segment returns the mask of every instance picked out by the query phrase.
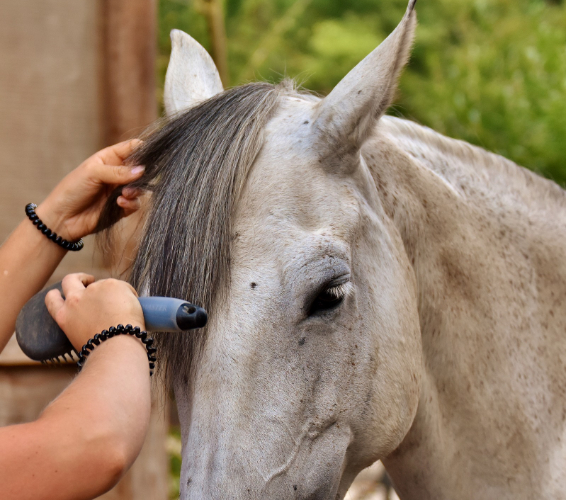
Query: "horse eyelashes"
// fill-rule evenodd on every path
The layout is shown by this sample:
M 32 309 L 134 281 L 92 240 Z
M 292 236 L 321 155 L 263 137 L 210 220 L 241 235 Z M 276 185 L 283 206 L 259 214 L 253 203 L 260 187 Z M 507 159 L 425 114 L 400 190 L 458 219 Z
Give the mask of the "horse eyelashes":
M 325 288 L 316 298 L 313 302 L 309 310 L 309 316 L 324 312 L 335 308 L 339 306 L 347 295 L 351 292 L 352 288 L 351 282 L 347 282 L 341 284 Z
M 343 298 L 347 296 L 350 292 L 352 288 L 351 282 L 345 282 L 347 283 L 340 284 L 326 289 L 325 292 L 330 295 L 336 298 Z

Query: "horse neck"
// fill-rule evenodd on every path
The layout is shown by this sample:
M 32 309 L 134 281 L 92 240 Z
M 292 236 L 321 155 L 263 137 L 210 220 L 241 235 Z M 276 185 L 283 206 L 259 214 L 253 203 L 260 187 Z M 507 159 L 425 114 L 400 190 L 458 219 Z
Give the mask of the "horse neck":
M 566 372 L 559 353 L 566 350 L 566 312 L 563 306 L 566 295 L 566 199 L 561 188 L 523 170 L 508 161 L 407 122 L 386 118 L 361 153 L 372 173 L 383 208 L 398 229 L 416 276 L 423 351 L 423 380 L 419 407 L 413 426 L 400 447 L 385 462 L 404 498 L 492 498 L 503 491 L 509 498 L 530 498 L 541 491 L 538 483 L 546 477 L 563 483 L 566 458 L 559 443 L 564 434 Z M 558 450 L 549 461 L 549 450 Z M 552 488 L 552 480 L 544 487 Z

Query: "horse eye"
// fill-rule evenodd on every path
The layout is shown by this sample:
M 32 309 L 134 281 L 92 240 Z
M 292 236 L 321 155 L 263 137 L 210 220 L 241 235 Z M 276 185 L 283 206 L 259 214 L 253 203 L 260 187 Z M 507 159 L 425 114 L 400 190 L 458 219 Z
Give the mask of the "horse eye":
M 311 305 L 309 312 L 309 316 L 336 308 L 342 303 L 349 290 L 350 282 L 339 285 L 326 288 L 318 295 Z

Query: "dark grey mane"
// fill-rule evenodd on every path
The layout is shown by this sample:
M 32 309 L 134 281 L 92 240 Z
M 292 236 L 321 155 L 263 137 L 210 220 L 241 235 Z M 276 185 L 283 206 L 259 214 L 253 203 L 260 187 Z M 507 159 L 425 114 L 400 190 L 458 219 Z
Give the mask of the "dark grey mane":
M 143 179 L 133 184 L 153 192 L 137 256 L 133 265 L 130 281 L 138 291 L 155 295 L 179 297 L 203 306 L 214 316 L 214 302 L 220 300 L 229 279 L 231 214 L 244 182 L 262 144 L 262 130 L 275 109 L 279 95 L 290 87 L 286 81 L 279 85 L 264 83 L 254 83 L 226 91 L 175 117 L 145 138 L 143 145 L 129 159 L 135 164 L 146 165 Z M 157 334 L 158 360 L 169 381 L 187 373 L 205 334 L 201 331 L 188 334 Z M 114 222 L 109 204 L 101 224 L 106 226 Z

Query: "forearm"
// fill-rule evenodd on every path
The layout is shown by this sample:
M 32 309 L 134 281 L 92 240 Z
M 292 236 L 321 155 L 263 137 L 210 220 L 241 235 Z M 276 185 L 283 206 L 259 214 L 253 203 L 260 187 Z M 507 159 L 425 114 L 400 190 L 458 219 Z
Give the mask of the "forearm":
M 24 304 L 44 286 L 67 252 L 62 248 L 46 238 L 29 220 L 25 218 L 0 248 L 0 319 L 0 353 L 13 333 L 17 316 Z M 40 206 L 37 211 L 50 227 L 57 232 L 58 224 L 54 221 L 50 222 L 48 213 L 44 215 Z
M 91 353 L 82 372 L 68 388 L 50 405 L 36 422 L 11 428 L 13 435 L 4 433 L 10 428 L 0 429 L 0 468 L 5 478 L 9 478 L 7 499 L 84 499 L 96 497 L 111 488 L 134 461 L 140 451 L 149 422 L 150 408 L 150 385 L 148 361 L 145 349 L 139 340 L 123 335 L 104 342 Z

